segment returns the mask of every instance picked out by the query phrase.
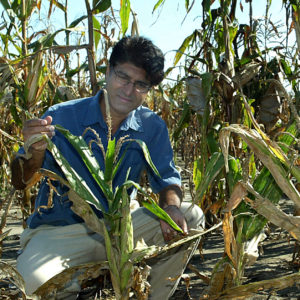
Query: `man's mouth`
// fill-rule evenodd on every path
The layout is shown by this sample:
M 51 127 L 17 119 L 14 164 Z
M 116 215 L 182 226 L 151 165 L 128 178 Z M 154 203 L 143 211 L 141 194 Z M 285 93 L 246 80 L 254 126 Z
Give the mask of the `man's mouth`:
M 129 98 L 121 96 L 119 96 L 119 97 L 121 101 L 121 102 L 126 103 L 132 102 L 133 101 Z

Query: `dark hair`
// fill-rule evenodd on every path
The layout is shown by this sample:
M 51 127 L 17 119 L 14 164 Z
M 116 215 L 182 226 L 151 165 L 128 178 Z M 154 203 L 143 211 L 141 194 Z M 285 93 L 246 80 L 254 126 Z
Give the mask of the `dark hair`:
M 156 46 L 147 38 L 135 36 L 131 37 L 127 36 L 118 41 L 113 48 L 109 61 L 110 66 L 114 67 L 118 64 L 129 62 L 133 64 L 137 67 L 141 68 L 145 70 L 148 78 L 152 86 L 159 84 L 163 80 L 164 74 L 164 56 L 161 50 Z

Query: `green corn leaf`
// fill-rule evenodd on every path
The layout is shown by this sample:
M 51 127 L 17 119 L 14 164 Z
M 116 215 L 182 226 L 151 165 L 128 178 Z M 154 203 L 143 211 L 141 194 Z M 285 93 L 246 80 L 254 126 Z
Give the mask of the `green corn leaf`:
M 83 15 L 85 16 L 82 16 L 74 20 L 68 27 L 69 28 L 75 28 L 79 23 L 87 18 L 87 15 Z
M 7 10 L 11 8 L 10 2 L 7 0 L 2 0 L 1 3 L 5 10 Z
M 94 41 L 96 52 L 98 49 L 99 42 L 101 38 L 101 32 L 100 34 L 101 26 L 101 25 L 97 18 L 94 16 L 92 17 L 93 23 L 93 29 Z
M 140 187 L 140 185 L 130 180 L 127 180 L 123 185 L 127 187 L 133 186 L 140 192 L 145 196 L 146 200 L 141 200 L 143 206 L 146 208 L 159 218 L 166 222 L 176 230 L 182 233 L 183 232 L 182 230 L 173 220 L 154 200 Z
M 121 290 L 125 291 L 122 293 L 126 293 L 128 289 L 130 289 L 132 282 L 133 268 L 133 264 L 131 260 L 130 259 L 131 256 L 129 256 L 127 261 L 124 264 L 121 269 L 120 283 L 121 289 Z M 127 298 L 125 295 L 120 299 L 125 299 Z
M 204 0 L 202 6 L 203 4 L 204 11 L 206 12 L 210 11 L 210 6 L 212 5 L 212 1 L 208 0 Z
M 121 8 L 120 6 L 120 10 L 121 26 L 123 35 L 125 35 L 126 32 L 128 28 L 129 17 L 130 13 L 130 1 L 128 0 L 121 0 L 120 2 Z
M 105 11 L 111 7 L 111 0 L 93 0 L 93 14 L 97 14 Z
M 212 182 L 219 173 L 224 166 L 224 159 L 222 153 L 218 152 L 214 153 L 213 153 L 206 167 L 205 173 L 203 175 L 201 179 L 201 181 L 198 185 L 199 187 L 197 191 L 196 189 L 196 197 L 200 202 L 202 198 L 207 189 Z
M 105 160 L 105 168 L 104 179 L 106 182 L 111 181 L 112 181 L 113 177 L 114 163 L 115 153 L 115 149 L 116 143 L 115 139 L 108 141 L 108 143 Z
M 45 138 L 47 139 L 48 144 L 48 148 L 65 175 L 71 187 L 80 197 L 84 199 L 88 202 L 93 205 L 98 209 L 102 211 L 106 211 L 105 210 L 101 203 L 99 202 L 86 183 L 70 165 L 63 155 L 61 153 L 54 143 L 45 134 Z
M 89 148 L 82 136 L 76 136 L 72 134 L 67 130 L 61 126 L 59 125 L 55 125 L 55 128 L 65 136 L 66 138 L 73 146 L 79 154 L 95 180 L 98 184 L 102 190 L 104 194 L 107 199 L 112 199 L 113 196 L 109 186 L 104 180 L 104 175 L 98 163 L 98 162 L 92 152 Z
M 112 179 L 114 178 L 124 158 L 127 151 L 127 148 L 130 146 L 128 145 L 124 151 L 121 157 L 114 166 L 113 172 L 112 175 Z
M 173 65 L 175 66 L 178 63 L 186 49 L 189 45 L 191 41 L 194 37 L 196 33 L 196 31 L 195 30 L 192 34 L 185 38 L 185 39 L 179 49 L 178 49 L 174 59 Z
M 202 177 L 201 168 L 201 164 L 200 159 L 198 159 L 194 161 L 193 174 L 193 181 L 195 185 L 195 190 L 197 190 L 199 189 Z
M 127 189 L 128 189 L 132 186 L 131 182 L 128 182 L 128 179 L 130 172 L 131 168 L 130 167 L 127 171 L 125 182 L 125 183 L 119 187 L 118 186 L 115 190 L 113 202 L 111 205 L 109 213 L 112 214 L 113 214 L 117 211 L 121 204 L 123 200 L 122 199 L 124 191 L 125 188 L 127 194 Z M 128 183 L 129 184 L 125 184 L 127 181 Z
M 237 183 L 238 181 L 242 180 L 242 169 L 239 162 L 239 159 L 235 159 L 234 157 L 229 157 L 228 163 L 229 165 L 229 171 L 226 177 L 228 184 L 229 189 L 229 193 L 231 194 L 234 187 Z
M 160 209 L 159 205 L 151 198 L 149 196 L 147 200 L 142 200 L 142 205 L 159 218 L 164 221 L 176 230 L 182 233 L 183 233 L 182 229 L 178 226 L 168 214 L 161 208 Z
M 173 136 L 174 141 L 176 142 L 178 139 L 183 130 L 189 126 L 189 124 L 191 116 L 191 109 L 189 104 L 185 100 L 183 107 L 183 112 L 181 113 L 181 117 L 179 121 L 177 126 L 174 131 Z
M 144 156 L 147 162 L 157 176 L 161 177 L 157 169 L 152 161 L 149 151 L 145 142 L 141 140 L 137 139 L 133 141 L 137 142 L 139 144 L 144 154 Z
M 155 5 L 152 12 L 153 14 L 155 10 L 166 1 L 164 0 L 158 0 L 158 1 Z

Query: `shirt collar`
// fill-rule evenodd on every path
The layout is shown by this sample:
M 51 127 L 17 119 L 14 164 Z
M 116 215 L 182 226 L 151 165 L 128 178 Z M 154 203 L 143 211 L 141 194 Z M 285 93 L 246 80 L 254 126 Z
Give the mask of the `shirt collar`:
M 87 113 L 83 121 L 83 125 L 88 126 L 93 125 L 91 124 L 99 123 L 102 128 L 107 128 L 106 124 L 103 118 L 100 107 L 100 98 L 103 93 L 101 89 L 96 95 L 90 98 L 88 105 Z M 137 109 L 131 112 L 128 116 L 121 124 L 119 130 L 128 131 L 126 130 L 132 129 L 139 132 L 144 132 L 140 115 L 140 108 L 142 107 L 138 107 Z
M 144 132 L 141 119 L 139 111 L 140 109 L 140 107 L 137 108 L 137 109 L 131 112 L 125 120 L 121 123 L 120 130 L 126 131 L 130 129 L 132 129 L 139 132 Z
M 90 98 L 89 98 L 88 102 L 87 106 L 88 104 L 87 112 L 85 117 L 83 120 L 83 125 L 85 126 L 89 126 L 93 124 L 98 123 L 102 126 L 100 127 L 106 128 L 106 125 L 101 112 L 100 105 L 99 103 L 102 92 L 103 91 L 99 91 L 96 95 Z

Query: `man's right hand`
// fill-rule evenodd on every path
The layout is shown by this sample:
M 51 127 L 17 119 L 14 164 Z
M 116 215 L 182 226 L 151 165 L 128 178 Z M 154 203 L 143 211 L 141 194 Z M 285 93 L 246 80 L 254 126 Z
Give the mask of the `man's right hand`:
M 23 132 L 24 142 L 25 142 L 30 139 L 33 135 L 42 133 L 43 134 L 47 134 L 49 138 L 52 138 L 55 134 L 55 129 L 53 125 L 51 125 L 52 121 L 52 116 L 48 116 L 44 119 L 33 119 L 26 121 L 23 128 Z M 31 145 L 30 150 L 33 152 L 43 152 L 47 147 L 47 142 L 43 140 L 42 140 Z
M 44 159 L 45 151 L 47 147 L 47 142 L 42 140 L 35 143 L 30 146 L 29 151 L 33 156 L 29 159 L 24 159 L 17 157 L 13 160 L 11 165 L 12 177 L 12 183 L 16 189 L 24 189 L 29 181 L 33 176 L 37 170 L 41 167 Z M 50 124 L 52 123 L 52 116 L 48 116 L 43 119 L 32 119 L 25 122 L 23 129 L 23 134 L 24 142 L 28 141 L 33 135 L 43 133 L 47 134 L 51 138 L 55 135 L 54 126 Z M 22 163 L 20 163 L 20 159 L 22 159 Z

